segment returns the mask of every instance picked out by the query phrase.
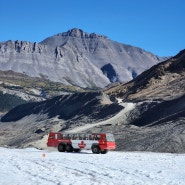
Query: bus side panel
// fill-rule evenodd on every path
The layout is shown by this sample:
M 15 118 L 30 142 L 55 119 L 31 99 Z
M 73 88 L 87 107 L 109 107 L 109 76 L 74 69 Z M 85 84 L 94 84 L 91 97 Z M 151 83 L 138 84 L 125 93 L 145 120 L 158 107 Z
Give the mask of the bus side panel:
M 77 148 L 81 149 L 79 148 L 83 149 L 87 149 L 87 150 L 91 149 L 92 144 L 97 143 L 98 143 L 98 141 L 92 140 L 72 140 L 71 139 L 73 148 Z

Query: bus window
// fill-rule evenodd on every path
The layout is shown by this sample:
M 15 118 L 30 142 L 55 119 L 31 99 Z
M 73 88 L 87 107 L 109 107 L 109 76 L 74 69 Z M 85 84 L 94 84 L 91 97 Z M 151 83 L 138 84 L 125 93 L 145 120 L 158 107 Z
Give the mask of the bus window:
M 86 140 L 86 135 L 84 134 L 82 138 L 84 140 Z
M 76 136 L 76 140 L 80 140 L 78 139 L 80 138 L 78 134 Z
M 51 135 L 50 134 L 49 139 L 53 139 L 54 137 L 55 136 Z
M 106 134 L 106 137 L 107 141 L 111 141 L 114 142 L 115 140 L 113 134 L 108 134 L 110 133 Z
M 74 141 L 75 140 L 77 139 L 77 135 L 75 133 L 73 136 Z
M 60 134 L 58 134 L 58 139 L 62 139 L 62 135 Z
M 74 140 L 75 140 L 75 134 L 71 134 L 71 139 Z
M 66 135 L 64 133 L 63 135 L 63 139 L 66 139 Z
M 98 135 L 94 135 L 94 139 L 96 140 L 100 140 L 100 135 L 96 134 Z
M 82 140 L 83 139 L 83 135 L 81 133 L 79 136 L 79 140 Z
M 87 140 L 89 140 L 89 138 L 87 134 L 85 138 Z
M 66 139 L 71 139 L 71 136 L 68 134 L 67 133 Z

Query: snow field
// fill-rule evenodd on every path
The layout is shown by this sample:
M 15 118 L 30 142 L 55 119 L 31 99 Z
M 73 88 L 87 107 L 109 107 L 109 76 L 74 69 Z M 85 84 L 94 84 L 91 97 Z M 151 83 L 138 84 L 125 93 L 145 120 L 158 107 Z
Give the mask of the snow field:
M 10 184 L 19 185 L 73 185 L 185 185 L 185 154 L 169 154 L 159 153 L 137 152 L 120 152 L 112 151 L 107 154 L 93 154 L 89 151 L 84 150 L 80 153 L 59 153 L 58 151 L 38 150 L 33 148 L 21 149 L 14 149 L 0 148 L 0 185 L 6 185 Z

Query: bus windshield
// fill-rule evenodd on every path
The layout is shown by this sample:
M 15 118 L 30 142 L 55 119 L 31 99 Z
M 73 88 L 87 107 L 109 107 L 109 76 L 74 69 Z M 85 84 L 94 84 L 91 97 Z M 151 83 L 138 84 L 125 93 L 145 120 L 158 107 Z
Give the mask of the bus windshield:
M 106 136 L 107 141 L 113 141 L 114 143 L 115 140 L 113 134 L 107 133 Z

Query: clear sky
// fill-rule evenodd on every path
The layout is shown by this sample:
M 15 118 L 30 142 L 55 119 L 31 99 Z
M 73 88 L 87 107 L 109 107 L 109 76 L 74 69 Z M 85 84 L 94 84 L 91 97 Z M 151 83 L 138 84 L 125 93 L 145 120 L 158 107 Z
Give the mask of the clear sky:
M 23 40 L 33 42 L 39 42 L 48 37 L 60 33 L 65 32 L 73 28 L 78 28 L 88 33 L 95 33 L 105 35 L 110 39 L 118 42 L 135 46 L 151 52 L 160 56 L 172 56 L 177 54 L 180 50 L 185 49 L 185 0 L 0 0 L 0 42 L 11 40 Z

